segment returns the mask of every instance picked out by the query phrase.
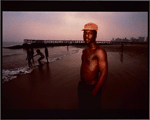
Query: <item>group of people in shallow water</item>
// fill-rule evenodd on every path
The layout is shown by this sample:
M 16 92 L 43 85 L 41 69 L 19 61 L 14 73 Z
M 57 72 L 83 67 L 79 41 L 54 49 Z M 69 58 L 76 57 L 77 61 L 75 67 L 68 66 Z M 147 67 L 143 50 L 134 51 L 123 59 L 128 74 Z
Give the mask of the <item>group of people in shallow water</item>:
M 26 60 L 28 60 L 28 66 L 31 67 L 32 66 L 32 62 L 35 63 L 34 62 L 34 57 L 38 55 L 40 55 L 40 58 L 38 59 L 39 65 L 42 65 L 41 60 L 45 57 L 46 55 L 47 62 L 48 64 L 48 50 L 46 46 L 45 48 L 45 56 L 44 55 L 40 50 L 41 49 L 37 49 L 36 51 L 37 53 L 35 56 L 34 53 L 33 48 L 28 48 L 27 51 L 27 56 Z M 31 63 L 31 59 L 32 61 Z

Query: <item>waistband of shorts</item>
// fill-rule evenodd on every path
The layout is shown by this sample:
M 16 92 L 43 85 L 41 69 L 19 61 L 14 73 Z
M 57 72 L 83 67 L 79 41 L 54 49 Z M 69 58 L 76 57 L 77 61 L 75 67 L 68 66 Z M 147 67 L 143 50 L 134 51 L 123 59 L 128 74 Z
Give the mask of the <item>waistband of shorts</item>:
M 96 83 L 92 85 L 89 85 L 84 82 L 85 81 L 80 80 L 79 83 L 80 84 L 87 86 L 95 86 L 96 84 Z

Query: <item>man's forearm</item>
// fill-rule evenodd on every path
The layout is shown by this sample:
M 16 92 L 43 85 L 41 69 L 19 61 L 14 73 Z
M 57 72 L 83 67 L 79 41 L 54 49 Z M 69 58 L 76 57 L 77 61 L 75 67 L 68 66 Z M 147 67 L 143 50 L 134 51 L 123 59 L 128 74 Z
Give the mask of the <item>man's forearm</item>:
M 107 74 L 103 74 L 105 75 L 100 75 L 100 76 L 96 85 L 92 92 L 92 95 L 95 96 L 96 95 L 98 91 L 101 87 L 105 80 L 107 76 Z

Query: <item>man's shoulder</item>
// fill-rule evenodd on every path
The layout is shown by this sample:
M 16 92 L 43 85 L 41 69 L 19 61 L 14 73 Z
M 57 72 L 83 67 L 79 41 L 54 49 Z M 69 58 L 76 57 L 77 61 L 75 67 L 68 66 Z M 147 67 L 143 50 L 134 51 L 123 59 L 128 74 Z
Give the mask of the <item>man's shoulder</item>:
M 96 52 L 106 52 L 104 48 L 99 45 L 100 46 L 97 46 Z
M 84 48 L 82 52 L 85 52 L 87 49 L 88 48 Z
M 99 55 L 103 55 L 101 54 L 106 55 L 106 52 L 104 48 L 100 46 L 98 46 L 96 50 L 96 54 Z

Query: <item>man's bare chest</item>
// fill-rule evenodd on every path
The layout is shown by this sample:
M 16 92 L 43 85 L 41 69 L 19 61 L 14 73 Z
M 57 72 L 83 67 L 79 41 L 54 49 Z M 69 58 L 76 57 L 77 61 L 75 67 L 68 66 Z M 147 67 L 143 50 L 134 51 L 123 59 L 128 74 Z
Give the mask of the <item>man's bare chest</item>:
M 93 62 L 96 63 L 97 61 L 97 59 L 95 51 L 84 51 L 82 57 L 82 61 L 86 63 L 87 64 L 92 64 Z

